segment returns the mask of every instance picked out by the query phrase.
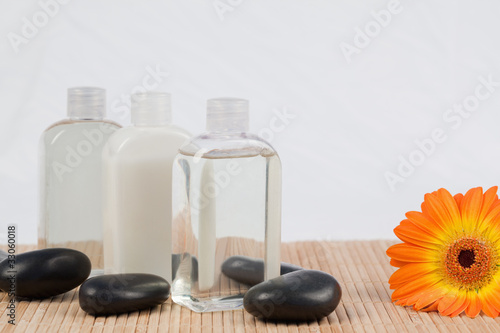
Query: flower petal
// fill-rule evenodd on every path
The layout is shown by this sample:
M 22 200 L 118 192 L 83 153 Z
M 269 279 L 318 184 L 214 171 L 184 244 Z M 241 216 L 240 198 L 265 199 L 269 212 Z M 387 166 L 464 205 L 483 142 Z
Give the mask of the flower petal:
M 462 223 L 463 229 L 465 233 L 470 233 L 475 230 L 478 222 L 478 218 L 480 214 L 482 205 L 483 197 L 483 192 L 481 187 L 477 187 L 469 190 L 465 195 L 461 203 L 460 208 L 462 215 Z
M 408 304 L 408 298 L 404 298 L 397 300 L 395 303 L 395 305 L 403 306 L 407 306 L 411 304 Z
M 495 308 L 491 302 L 491 299 L 496 297 L 490 297 L 489 293 L 487 291 L 481 290 L 479 292 L 479 297 L 481 301 L 482 305 L 482 311 L 488 316 L 494 318 L 498 317 L 498 316 L 500 312 Z
M 448 315 L 451 317 L 455 317 L 465 311 L 465 310 L 468 306 L 470 302 L 467 296 L 467 292 L 462 292 L 457 298 L 455 302 L 449 309 L 456 308 L 453 312 Z
M 479 315 L 480 312 L 482 307 L 481 301 L 479 298 L 478 294 L 474 291 L 470 291 L 468 294 L 469 302 L 469 304 L 465 311 L 466 315 L 471 318 L 474 318 Z
M 424 202 L 422 205 L 422 213 L 432 218 L 433 221 L 437 224 L 444 230 L 449 230 L 451 225 L 453 224 L 451 217 L 448 212 L 443 203 L 439 199 L 436 194 L 428 193 L 424 196 Z
M 396 260 L 404 262 L 414 262 L 419 263 L 426 262 L 433 262 L 437 261 L 437 251 L 408 244 L 404 243 L 400 243 L 391 246 L 386 252 L 388 256 Z
M 495 221 L 499 218 L 500 210 L 500 205 L 497 205 L 487 213 L 486 217 L 482 220 L 478 230 L 481 232 L 485 232 L 487 229 L 491 228 L 492 225 L 496 225 Z
M 462 201 L 464 196 L 462 195 L 464 194 L 459 193 L 455 195 L 454 198 L 457 203 L 457 204 L 460 208 L 461 202 Z
M 445 206 L 447 211 L 451 218 L 452 222 L 454 226 L 461 225 L 461 215 L 459 207 L 457 203 L 453 197 L 446 189 L 442 188 L 437 191 L 437 196 Z
M 390 285 L 404 283 L 424 275 L 430 274 L 438 269 L 435 265 L 427 263 L 410 263 L 402 267 L 392 274 L 388 281 Z
M 439 301 L 437 301 L 431 304 L 427 307 L 419 310 L 419 311 L 426 312 L 437 311 L 438 309 L 438 307 Z
M 487 301 L 497 312 L 500 312 L 500 297 L 499 299 L 500 291 L 500 286 L 499 284 L 500 280 L 500 276 L 497 274 L 494 278 L 494 282 L 493 282 L 485 288 L 481 289 L 483 299 Z
M 416 302 L 414 306 L 415 310 L 420 310 L 427 307 L 435 302 L 440 300 L 443 296 L 449 292 L 446 288 L 440 285 L 437 285 L 437 286 L 433 288 L 428 291 L 422 293 L 419 298 Z
M 439 302 L 438 307 L 438 311 L 442 314 L 450 308 L 455 302 L 457 298 L 457 294 L 456 291 L 449 291 Z
M 431 235 L 419 228 L 414 224 L 408 220 L 403 220 L 394 230 L 394 232 L 398 238 L 405 242 L 414 244 L 423 247 L 434 249 L 438 249 L 442 246 L 439 245 L 440 241 L 435 237 Z
M 491 225 L 488 229 L 484 231 L 485 238 L 489 239 L 492 243 L 498 243 L 498 242 L 500 239 L 500 226 L 496 225 L 492 226 Z M 500 216 L 499 216 L 494 220 L 496 220 L 500 221 Z
M 403 262 L 393 259 L 390 260 L 390 265 L 394 267 L 403 267 L 408 264 L 410 263 L 404 262 Z
M 439 301 L 438 310 L 441 315 L 445 316 L 456 317 L 466 309 L 469 305 L 469 301 L 467 298 L 467 291 L 452 291 L 445 296 Z
M 481 222 L 486 216 L 491 209 L 494 208 L 493 205 L 497 200 L 498 202 L 498 197 L 497 192 L 498 188 L 499 187 L 495 186 L 489 189 L 484 193 L 483 197 L 483 201 L 481 209 L 478 220 Z
M 414 211 L 410 211 L 405 214 L 408 219 L 418 227 L 426 232 L 431 235 L 442 241 L 446 240 L 446 235 L 441 227 L 426 217 L 423 213 Z
M 391 296 L 392 301 L 410 297 L 415 293 L 421 292 L 432 287 L 441 281 L 441 277 L 430 275 L 428 276 L 422 276 L 411 281 L 396 289 Z

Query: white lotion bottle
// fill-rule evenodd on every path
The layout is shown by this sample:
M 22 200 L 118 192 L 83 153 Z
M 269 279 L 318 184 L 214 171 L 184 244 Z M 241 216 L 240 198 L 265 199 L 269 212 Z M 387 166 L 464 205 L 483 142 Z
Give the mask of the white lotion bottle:
M 117 131 L 109 140 L 103 152 L 105 205 L 104 216 L 104 239 L 105 273 L 146 273 L 158 275 L 172 282 L 172 241 L 171 237 L 172 223 L 172 165 L 180 146 L 190 138 L 190 133 L 172 124 L 170 94 L 161 92 L 147 92 L 132 95 L 132 126 Z
M 249 104 L 247 100 L 235 98 L 218 98 L 207 101 L 207 132 L 196 137 L 181 147 L 174 164 L 174 180 L 177 185 L 174 200 L 173 243 L 174 254 L 180 256 L 172 286 L 173 301 L 197 312 L 207 312 L 240 309 L 243 305 L 243 298 L 248 287 L 224 273 L 224 264 L 236 257 L 244 256 L 248 261 L 261 261 L 263 266 L 262 278 L 266 280 L 280 276 L 281 210 L 281 164 L 278 154 L 270 144 L 256 135 L 249 133 Z
M 102 274 L 103 269 L 102 242 L 102 169 L 101 164 L 102 150 L 108 139 L 121 126 L 109 120 L 105 120 L 106 110 L 106 91 L 100 88 L 90 87 L 78 87 L 68 89 L 68 118 L 52 125 L 41 136 L 39 151 L 40 157 L 40 214 L 38 243 L 40 248 L 62 247 L 76 249 L 86 254 L 92 262 L 92 275 Z

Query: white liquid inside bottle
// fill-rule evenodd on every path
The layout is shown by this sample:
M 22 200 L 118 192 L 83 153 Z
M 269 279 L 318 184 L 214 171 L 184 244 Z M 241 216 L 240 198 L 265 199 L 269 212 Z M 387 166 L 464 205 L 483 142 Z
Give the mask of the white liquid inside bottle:
M 108 139 L 121 125 L 105 120 L 105 90 L 99 88 L 81 87 L 68 89 L 68 113 L 69 119 L 61 121 L 49 127 L 43 134 L 40 141 L 40 203 L 39 248 L 56 247 L 72 248 L 83 252 L 92 260 L 92 275 L 101 274 L 103 270 L 102 241 L 102 149 Z
M 186 131 L 171 124 L 170 94 L 150 92 L 132 95 L 132 120 L 133 126 L 119 130 L 110 139 L 103 153 L 105 197 L 104 223 L 105 245 L 105 273 L 146 273 L 158 275 L 172 282 L 171 261 L 172 245 L 172 165 L 179 148 L 190 136 Z

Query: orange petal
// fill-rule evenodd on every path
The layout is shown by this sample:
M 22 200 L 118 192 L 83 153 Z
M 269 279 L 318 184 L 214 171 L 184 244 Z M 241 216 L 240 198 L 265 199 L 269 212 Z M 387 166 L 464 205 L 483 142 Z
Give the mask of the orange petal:
M 494 208 L 489 211 L 479 226 L 479 230 L 482 232 L 489 228 L 490 226 L 495 224 L 495 221 L 498 217 L 500 213 L 500 205 L 496 205 Z
M 437 251 L 408 244 L 404 243 L 396 244 L 388 248 L 386 252 L 388 256 L 399 261 L 406 262 L 434 262 L 438 260 L 436 257 L 437 255 Z
M 435 223 L 441 226 L 442 230 L 448 230 L 452 223 L 453 222 L 447 210 L 444 205 L 435 194 L 427 193 L 424 197 L 424 202 L 422 205 L 422 212 L 426 215 L 430 216 Z
M 403 267 L 408 264 L 407 262 L 403 262 L 393 259 L 390 260 L 390 265 L 394 267 Z
M 482 309 L 483 312 L 488 316 L 494 318 L 498 317 L 499 313 L 499 311 L 491 304 L 489 294 L 486 292 L 482 292 L 480 289 L 479 293 L 479 297 L 481 301 Z
M 483 235 L 492 242 L 497 243 L 500 238 L 500 226 L 497 224 L 500 223 L 500 215 L 499 215 L 491 222 L 495 224 L 489 226 L 484 232 L 483 230 Z
M 408 220 L 403 220 L 394 230 L 394 232 L 398 238 L 400 238 L 402 241 L 410 243 L 423 247 L 435 249 L 439 249 L 440 247 L 439 243 L 441 243 L 437 238 L 427 233 Z
M 461 203 L 460 209 L 462 214 L 462 223 L 463 229 L 467 234 L 476 229 L 478 222 L 478 218 L 480 214 L 482 205 L 483 197 L 483 192 L 481 187 L 477 187 L 469 190 L 465 195 Z
M 464 194 L 459 193 L 455 195 L 454 198 L 457 203 L 457 204 L 460 208 L 461 202 L 462 201 L 464 196 L 462 195 Z
M 398 300 L 394 303 L 397 305 L 402 306 L 406 306 L 408 305 L 407 300 L 408 302 L 408 298 L 403 298 Z
M 484 299 L 490 303 L 499 313 L 500 311 L 500 291 L 499 278 L 497 275 L 494 279 L 494 282 L 490 284 L 487 288 L 484 288 L 480 291 L 483 291 L 482 295 Z
M 437 301 L 433 303 L 427 307 L 419 310 L 420 311 L 424 312 L 437 311 L 438 309 L 438 307 L 439 301 Z
M 430 288 L 442 280 L 438 276 L 430 275 L 426 276 L 422 276 L 411 281 L 396 289 L 393 293 L 391 297 L 393 301 L 396 300 L 413 296 L 414 293 L 419 293 L 426 290 Z
M 468 300 L 467 294 L 465 291 L 461 296 L 457 298 L 456 302 L 450 308 L 450 309 L 456 306 L 455 310 L 451 313 L 448 315 L 451 317 L 455 317 L 464 312 L 470 303 L 469 298 Z
M 433 264 L 424 263 L 410 263 L 400 268 L 395 272 L 393 273 L 389 279 L 389 284 L 404 283 L 414 279 L 423 275 L 426 275 L 438 269 Z
M 482 306 L 481 305 L 481 299 L 480 301 L 478 294 L 474 291 L 472 291 L 468 293 L 469 300 L 469 304 L 465 311 L 466 315 L 471 318 L 474 318 L 479 315 Z
M 499 187 L 495 186 L 489 189 L 484 193 L 483 197 L 483 201 L 481 209 L 478 220 L 481 222 L 486 216 L 491 209 L 493 205 L 498 199 L 497 192 L 498 188 Z
M 500 206 L 500 200 L 498 200 L 498 196 L 496 196 L 496 199 L 490 207 L 487 213 L 491 212 L 493 209 L 499 206 Z
M 442 228 L 438 225 L 426 217 L 423 213 L 414 211 L 410 211 L 405 214 L 408 219 L 418 227 L 426 232 L 431 235 L 441 240 L 445 240 L 446 236 Z
M 458 315 L 464 311 L 468 307 L 469 303 L 467 296 L 467 292 L 463 291 L 456 292 L 451 292 L 449 293 L 441 299 L 438 306 L 438 310 L 442 316 L 447 316 L 454 317 Z
M 437 301 L 441 299 L 444 295 L 448 293 L 448 290 L 444 288 L 440 285 L 439 285 L 426 292 L 424 292 L 416 302 L 415 305 L 415 309 L 418 310 L 425 308 Z
M 439 302 L 438 306 L 438 310 L 441 314 L 442 313 L 448 309 L 454 303 L 456 299 L 456 295 L 455 292 L 450 291 L 449 293 L 444 296 L 443 297 Z
M 443 290 L 443 286 L 439 283 L 434 286 L 425 290 L 415 294 L 408 298 L 408 303 L 409 305 L 413 305 L 414 310 L 418 311 L 418 310 L 427 306 L 430 304 L 434 303 L 434 302 L 441 297 L 437 296 L 439 297 L 434 297 L 434 296 L 437 292 L 438 291 L 442 291 L 443 294 L 447 294 L 445 293 L 448 292 Z M 418 303 L 421 299 L 425 299 L 426 300 L 419 303 Z M 433 298 L 430 301 L 429 298 Z M 425 303 L 425 305 L 421 304 Z
M 455 225 L 460 224 L 461 220 L 461 215 L 459 207 L 457 203 L 451 194 L 445 189 L 442 188 L 437 191 L 437 195 L 446 208 L 451 218 L 451 219 Z

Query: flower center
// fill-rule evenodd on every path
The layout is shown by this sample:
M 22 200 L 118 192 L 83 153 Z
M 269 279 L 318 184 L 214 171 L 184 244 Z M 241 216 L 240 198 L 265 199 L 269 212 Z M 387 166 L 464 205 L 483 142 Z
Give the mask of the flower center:
M 444 261 L 445 270 L 444 274 L 449 283 L 459 288 L 470 289 L 478 289 L 490 283 L 497 268 L 496 263 L 496 254 L 492 247 L 484 242 L 474 238 L 461 238 L 450 244 L 445 252 Z
M 465 268 L 468 268 L 472 266 L 475 262 L 475 255 L 473 250 L 461 250 L 458 256 L 458 260 L 460 265 Z

